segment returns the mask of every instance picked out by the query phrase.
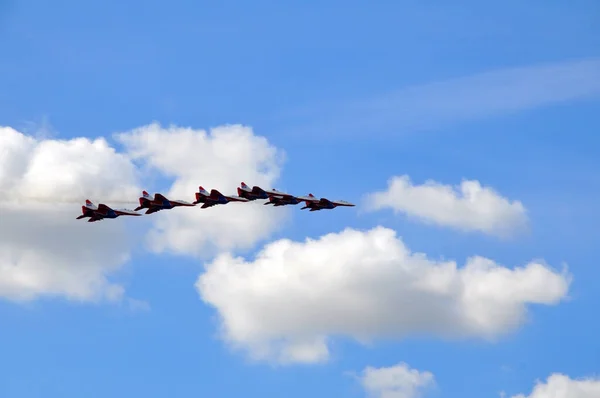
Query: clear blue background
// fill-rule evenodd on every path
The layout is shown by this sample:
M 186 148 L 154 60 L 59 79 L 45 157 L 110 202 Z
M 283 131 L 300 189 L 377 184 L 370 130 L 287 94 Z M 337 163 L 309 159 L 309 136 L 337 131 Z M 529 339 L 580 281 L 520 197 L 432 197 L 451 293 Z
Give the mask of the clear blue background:
M 405 361 L 414 368 L 434 372 L 441 396 L 475 398 L 530 391 L 535 379 L 544 379 L 553 371 L 578 377 L 600 372 L 598 261 L 600 184 L 600 101 L 589 99 L 441 126 L 425 131 L 373 130 L 367 134 L 386 134 L 387 139 L 370 141 L 354 131 L 324 140 L 297 132 L 293 113 L 320 105 L 369 100 L 398 89 L 497 69 L 575 60 L 600 55 L 600 6 L 597 1 L 543 1 L 463 2 L 379 1 L 255 1 L 175 1 L 31 2 L 0 1 L 0 124 L 23 130 L 49 122 L 56 137 L 105 136 L 152 122 L 207 128 L 224 123 L 247 123 L 289 155 L 280 185 L 297 193 L 329 194 L 359 203 L 363 193 L 384 188 L 389 176 L 407 173 L 418 184 L 429 178 L 448 184 L 458 184 L 462 178 L 473 178 L 526 205 L 532 224 L 532 234 L 519 240 L 505 241 L 418 224 L 385 212 L 366 215 L 352 210 L 332 211 L 314 218 L 295 214 L 294 227 L 283 234 L 298 240 L 349 227 L 367 228 L 380 224 L 396 229 L 411 249 L 460 261 L 477 253 L 513 267 L 541 257 L 558 268 L 565 261 L 574 275 L 570 301 L 554 307 L 532 307 L 530 322 L 516 333 L 494 344 L 476 341 L 456 342 L 416 339 L 365 346 L 344 339 L 334 340 L 332 361 L 328 364 L 277 368 L 248 362 L 217 341 L 214 311 L 203 305 L 192 286 L 202 266 L 192 260 L 170 259 L 139 253 L 123 277 L 132 296 L 149 300 L 153 310 L 136 314 L 117 306 L 78 305 L 59 300 L 44 300 L 23 306 L 0 301 L 0 397 L 211 396 L 359 397 L 364 394 L 355 380 L 344 372 Z M 343 123 L 351 123 L 357 115 L 349 113 Z

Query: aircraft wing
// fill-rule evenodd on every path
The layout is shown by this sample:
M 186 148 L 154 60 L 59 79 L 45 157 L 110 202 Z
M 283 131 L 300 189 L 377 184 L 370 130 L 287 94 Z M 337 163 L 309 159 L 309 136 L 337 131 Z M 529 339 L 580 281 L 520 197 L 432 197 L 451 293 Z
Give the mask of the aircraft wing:
M 159 193 L 156 193 L 155 196 L 155 201 L 166 202 L 164 201 L 169 202 L 169 200 L 163 195 Z
M 127 209 L 118 209 L 114 212 L 118 215 L 128 215 L 137 216 L 141 216 L 141 214 L 131 210 Z
M 92 222 L 99 221 L 105 218 L 99 215 L 93 215 L 93 216 L 89 218 L 88 222 Z
M 248 202 L 249 200 L 246 198 L 245 198 L 238 196 L 232 195 L 230 196 L 226 196 L 226 198 L 232 201 Z
M 312 202 L 319 202 L 320 200 L 313 196 L 301 196 L 296 198 L 303 201 Z
M 203 208 L 207 208 L 217 205 L 217 203 L 215 202 L 206 202 L 200 207 Z
M 158 206 L 152 206 L 144 213 L 147 214 L 152 214 L 161 210 L 162 210 L 162 207 Z
M 106 213 L 112 210 L 110 207 L 104 204 L 99 204 L 98 207 L 97 211 L 101 212 L 102 213 Z
M 258 186 L 253 186 L 252 190 L 252 194 L 253 193 L 257 195 L 261 195 L 267 192 L 260 187 Z
M 291 194 L 279 191 L 275 189 L 271 189 L 271 190 L 264 191 L 266 192 L 268 196 L 279 197 L 294 197 Z
M 339 206 L 344 206 L 353 207 L 356 205 L 347 201 L 341 200 L 336 200 L 334 201 L 329 201 L 333 204 Z
M 195 206 L 195 205 L 189 202 L 182 200 L 171 200 L 169 201 L 173 204 L 177 204 L 183 206 Z
M 221 192 L 216 189 L 212 189 L 210 192 L 210 198 L 217 199 L 223 198 L 224 196 Z

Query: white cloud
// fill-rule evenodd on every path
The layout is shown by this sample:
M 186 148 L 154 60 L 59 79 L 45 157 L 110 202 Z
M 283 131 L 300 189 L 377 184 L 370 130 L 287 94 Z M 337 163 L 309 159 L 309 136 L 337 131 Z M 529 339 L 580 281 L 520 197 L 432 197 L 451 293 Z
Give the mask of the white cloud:
M 145 162 L 149 169 L 148 173 L 158 172 L 174 179 L 174 183 L 166 193 L 168 197 L 192 202 L 200 185 L 209 191 L 214 188 L 226 195 L 231 194 L 237 195 L 236 189 L 242 181 L 270 189 L 279 175 L 284 153 L 269 143 L 266 138 L 254 135 L 251 128 L 239 125 L 231 125 L 214 128 L 209 131 L 175 127 L 164 128 L 155 123 L 115 136 L 124 144 L 131 158 Z M 170 251 L 178 254 L 209 255 L 221 250 L 249 249 L 257 242 L 267 238 L 283 223 L 289 209 L 266 207 L 260 199 L 256 202 L 221 205 L 205 209 L 195 208 L 177 209 L 152 215 L 156 220 L 154 228 L 150 233 L 150 248 L 156 252 Z
M 435 379 L 432 373 L 426 371 L 422 372 L 411 368 L 405 363 L 400 363 L 394 366 L 377 368 L 368 366 L 364 369 L 359 379 L 368 396 L 372 398 L 416 398 L 421 397 L 424 392 L 435 385 Z
M 128 299 L 127 302 L 128 305 L 130 310 L 135 312 L 140 311 L 142 312 L 151 310 L 150 309 L 150 304 L 147 302 L 142 300 L 132 299 Z
M 413 185 L 407 175 L 393 177 L 389 180 L 387 190 L 367 195 L 365 199 L 365 208 L 369 210 L 378 210 L 388 208 L 393 209 L 395 213 L 402 213 L 425 222 L 467 231 L 479 231 L 487 234 L 506 237 L 512 233 L 523 231 L 527 224 L 526 208 L 518 201 L 512 201 L 502 196 L 489 187 L 485 187 L 475 180 L 463 180 L 458 188 L 441 184 L 434 181 L 427 181 L 421 185 Z
M 555 305 L 567 295 L 571 276 L 556 272 L 540 262 L 532 262 L 522 267 L 510 269 L 483 257 L 472 257 L 460 269 L 454 261 L 437 262 L 423 254 L 410 252 L 393 230 L 379 227 L 365 232 L 350 229 L 301 242 L 295 242 L 285 239 L 268 244 L 250 261 L 224 253 L 205 265 L 206 269 L 196 282 L 196 287 L 203 301 L 215 307 L 220 315 L 223 337 L 235 347 L 247 350 L 253 359 L 284 363 L 325 361 L 329 358 L 328 337 L 345 334 L 362 342 L 378 338 L 397 338 L 416 333 L 445 337 L 475 337 L 491 339 L 516 329 L 525 321 L 527 304 Z
M 91 225 L 75 218 L 81 213 L 78 206 L 87 198 L 94 200 L 98 198 L 109 205 L 111 199 L 117 199 L 137 192 L 135 168 L 126 157 L 115 152 L 104 139 L 91 140 L 82 138 L 62 141 L 54 140 L 39 140 L 26 136 L 11 128 L 1 127 L 0 135 L 0 296 L 10 300 L 25 301 L 44 296 L 64 296 L 78 301 L 114 300 L 122 298 L 123 287 L 109 281 L 108 276 L 127 261 L 129 245 L 127 231 L 120 222 L 102 222 Z
M 529 395 L 521 394 L 513 396 L 512 398 L 595 398 L 600 397 L 600 378 L 573 379 L 563 374 L 556 373 L 549 376 L 546 382 L 537 382 L 533 390 Z
M 129 221 L 126 217 L 89 224 L 85 220 L 75 220 L 85 199 L 115 207 L 135 207 L 141 192 L 157 174 L 174 180 L 173 185 L 160 190 L 172 197 L 193 201 L 198 185 L 220 189 L 224 194 L 233 193 L 241 181 L 269 187 L 278 176 L 282 154 L 264 138 L 255 136 L 250 128 L 239 126 L 224 126 L 213 129 L 210 135 L 203 131 L 175 127 L 166 129 L 153 124 L 118 135 L 126 150 L 120 154 L 104 139 L 77 138 L 65 140 L 34 138 L 7 127 L 0 128 L 0 296 L 12 300 L 31 300 L 44 296 L 61 296 L 80 301 L 115 300 L 123 298 L 124 288 L 108 279 L 129 259 L 130 247 L 135 236 L 124 226 L 154 226 L 149 234 L 151 246 L 157 252 L 169 250 L 184 254 L 208 253 L 212 250 L 249 248 L 258 241 L 267 237 L 283 221 L 288 210 L 263 206 L 261 200 L 256 203 L 237 203 L 205 209 L 196 208 L 174 209 Z M 130 308 L 137 310 L 147 308 L 147 302 L 129 299 Z M 132 160 L 142 160 L 148 167 L 138 167 Z

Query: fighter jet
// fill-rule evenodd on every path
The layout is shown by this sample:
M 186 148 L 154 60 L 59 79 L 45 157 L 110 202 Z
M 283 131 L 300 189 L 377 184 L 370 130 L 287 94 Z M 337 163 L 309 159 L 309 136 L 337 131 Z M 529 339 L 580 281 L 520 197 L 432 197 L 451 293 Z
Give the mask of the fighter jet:
M 195 192 L 196 200 L 193 204 L 203 203 L 202 208 L 206 208 L 220 204 L 226 204 L 230 202 L 248 202 L 249 199 L 239 196 L 228 196 L 224 195 L 217 190 L 213 188 L 210 193 L 205 190 L 202 186 L 199 186 L 199 192 Z
M 194 206 L 194 204 L 181 200 L 176 200 L 168 199 L 163 195 L 156 192 L 154 196 L 150 196 L 147 191 L 143 191 L 142 195 L 139 199 L 140 206 L 139 206 L 134 210 L 137 211 L 145 208 L 148 209 L 144 214 L 150 214 L 166 209 L 171 209 L 175 207 L 179 207 L 184 206 L 189 207 Z
M 141 216 L 141 214 L 127 209 L 113 209 L 108 206 L 104 204 L 100 204 L 96 207 L 90 200 L 86 200 L 85 205 L 81 207 L 82 211 L 82 215 L 78 216 L 77 219 L 89 217 L 88 222 L 93 222 L 105 219 L 106 218 L 114 219 L 122 215 Z
M 300 209 L 311 209 L 308 211 L 316 211 L 324 209 L 333 209 L 339 206 L 353 207 L 355 205 L 346 201 L 340 200 L 333 201 L 323 198 L 317 199 L 313 194 L 309 193 L 307 197 L 300 197 L 298 198 L 306 203 L 306 205 Z
M 258 199 L 269 199 L 264 205 L 272 204 L 275 206 L 294 205 L 300 203 L 300 201 L 292 195 L 274 189 L 270 190 L 264 190 L 258 186 L 254 186 L 251 188 L 243 182 L 241 182 L 241 187 L 237 187 L 238 195 L 251 201 Z
M 253 201 L 257 199 L 268 199 L 269 197 L 267 192 L 258 186 L 254 186 L 251 188 L 243 182 L 241 182 L 241 187 L 238 187 L 237 190 L 239 196 L 248 199 L 249 201 Z
M 269 200 L 263 204 L 266 205 L 273 204 L 275 207 L 280 206 L 291 205 L 295 205 L 301 203 L 300 199 L 292 195 L 287 193 L 281 192 L 275 189 L 270 190 L 266 192 L 268 196 Z

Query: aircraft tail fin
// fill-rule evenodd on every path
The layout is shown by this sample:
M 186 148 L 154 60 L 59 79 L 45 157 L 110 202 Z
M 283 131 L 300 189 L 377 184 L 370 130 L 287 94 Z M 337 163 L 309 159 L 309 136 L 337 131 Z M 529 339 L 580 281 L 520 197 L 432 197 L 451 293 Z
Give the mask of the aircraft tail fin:
M 143 197 L 146 198 L 150 198 L 150 196 L 148 192 L 144 190 L 142 193 Z
M 95 205 L 88 199 L 86 199 L 85 204 L 85 206 L 89 208 L 91 207 L 95 207 Z
M 242 188 L 247 189 L 249 188 L 247 184 L 245 182 L 241 182 L 241 186 Z
M 209 193 L 201 186 L 199 186 L 199 193 L 203 194 L 204 195 L 209 195 Z

